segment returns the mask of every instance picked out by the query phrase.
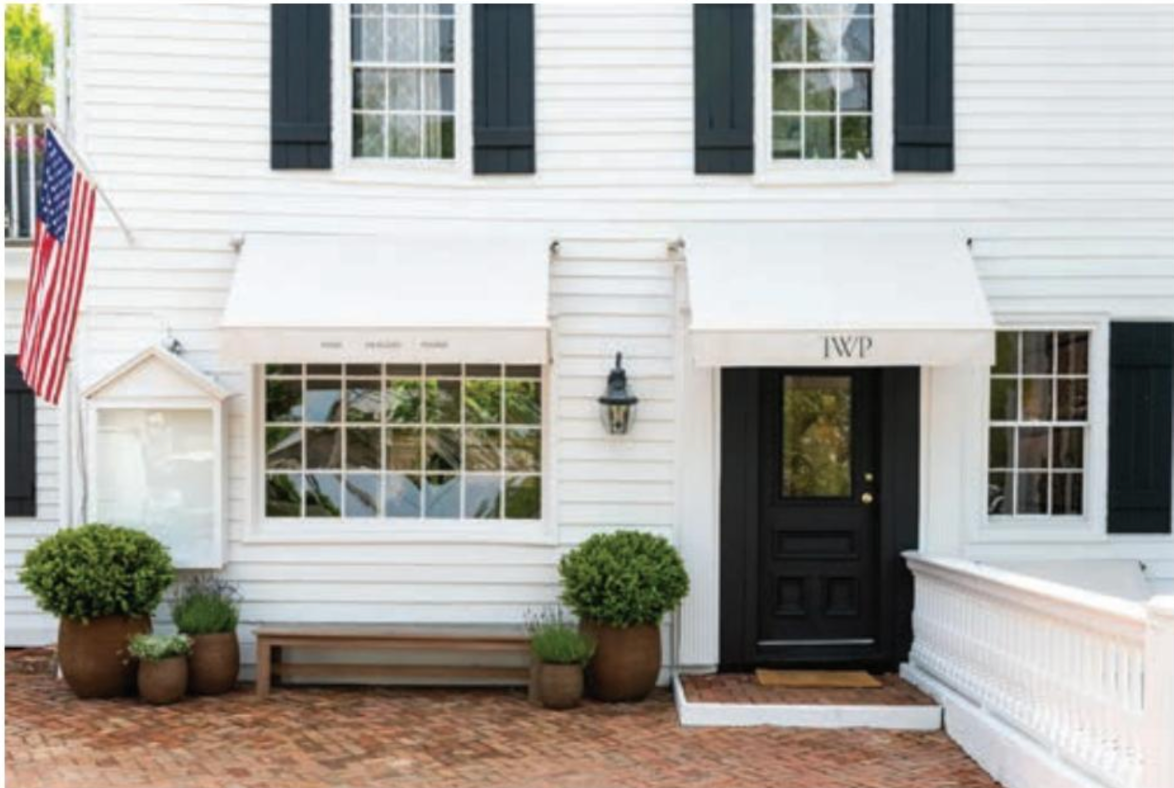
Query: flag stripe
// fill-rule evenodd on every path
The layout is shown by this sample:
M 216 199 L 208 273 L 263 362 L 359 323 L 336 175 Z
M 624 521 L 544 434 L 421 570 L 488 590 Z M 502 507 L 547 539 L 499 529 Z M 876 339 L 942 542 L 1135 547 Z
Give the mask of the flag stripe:
M 36 232 L 30 264 L 30 276 L 20 343 L 18 365 L 28 384 L 40 398 L 54 405 L 59 402 L 76 331 L 78 311 L 85 280 L 97 193 L 95 186 L 69 158 L 50 129 L 46 134 L 43 179 L 37 205 Z

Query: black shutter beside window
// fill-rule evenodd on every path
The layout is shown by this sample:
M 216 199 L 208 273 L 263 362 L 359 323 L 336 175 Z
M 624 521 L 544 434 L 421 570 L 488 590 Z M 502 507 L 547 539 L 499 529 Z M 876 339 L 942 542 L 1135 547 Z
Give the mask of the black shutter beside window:
M 1112 323 L 1110 331 L 1109 425 L 1109 468 L 1108 532 L 1113 533 L 1171 533 L 1172 445 L 1174 438 L 1174 323 Z
M 695 172 L 699 174 L 748 174 L 754 171 L 753 94 L 754 46 L 753 26 L 754 6 L 749 4 L 697 4 L 694 9 Z
M 953 6 L 948 4 L 895 4 L 894 9 L 894 170 L 901 171 L 946 172 L 954 170 L 953 51 Z
M 330 169 L 331 163 L 331 6 L 327 4 L 273 4 L 271 8 L 271 168 L 276 169 Z
M 473 169 L 476 174 L 527 174 L 535 172 L 534 13 L 532 4 L 475 4 L 473 11 Z
M 16 355 L 5 355 L 6 392 L 5 407 L 5 476 L 6 488 L 5 515 L 12 517 L 33 517 L 36 512 L 36 499 L 35 398 L 16 366 Z

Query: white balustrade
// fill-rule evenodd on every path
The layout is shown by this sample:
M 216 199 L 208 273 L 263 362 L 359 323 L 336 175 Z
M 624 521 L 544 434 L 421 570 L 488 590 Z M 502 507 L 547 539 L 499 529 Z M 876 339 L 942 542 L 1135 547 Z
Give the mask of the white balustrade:
M 931 558 L 911 553 L 905 556 L 915 578 L 914 642 L 909 663 L 985 711 L 1038 743 L 1046 752 L 1113 788 L 1174 788 L 1174 599 L 1164 598 L 1141 604 L 962 560 Z
M 8 187 L 5 196 L 5 241 L 19 241 L 30 240 L 35 222 L 36 188 L 38 173 L 43 154 L 44 121 L 40 119 L 22 118 L 7 118 L 5 122 L 5 175 Z

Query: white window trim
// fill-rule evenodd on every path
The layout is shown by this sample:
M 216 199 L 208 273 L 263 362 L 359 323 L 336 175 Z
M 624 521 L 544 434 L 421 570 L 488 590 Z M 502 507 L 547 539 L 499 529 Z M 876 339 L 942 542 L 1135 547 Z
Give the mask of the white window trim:
M 756 4 L 754 25 L 755 47 L 754 97 L 755 127 L 755 168 L 754 183 L 762 185 L 803 185 L 884 183 L 893 181 L 892 158 L 893 136 L 892 96 L 893 90 L 892 43 L 892 4 L 874 4 L 873 116 L 873 158 L 867 162 L 819 160 L 815 161 L 777 160 L 771 156 L 772 119 L 771 94 L 771 46 L 772 24 L 771 4 Z
M 1107 445 L 1109 355 L 1108 350 L 1109 318 L 1103 314 L 1065 315 L 996 315 L 997 331 L 1086 331 L 1090 332 L 1089 353 L 1089 411 L 1084 473 L 1084 514 L 1077 515 L 992 515 L 987 512 L 987 495 L 989 454 L 990 370 L 985 368 L 982 375 L 981 408 L 982 418 L 978 454 L 979 462 L 976 500 L 983 508 L 975 543 L 1006 542 L 1101 541 L 1107 539 Z
M 337 3 L 332 6 L 332 28 L 341 33 L 333 37 L 333 94 L 332 131 L 334 154 L 334 176 L 341 180 L 372 181 L 415 184 L 462 183 L 472 181 L 472 20 L 471 5 L 464 3 L 455 5 L 454 111 L 454 158 L 450 160 L 432 159 L 392 159 L 356 158 L 353 154 L 352 126 L 351 31 L 349 3 Z
M 249 544 L 436 544 L 557 545 L 552 424 L 552 374 L 549 365 L 542 366 L 542 406 L 541 517 L 535 520 L 481 519 L 455 518 L 449 519 L 395 518 L 384 517 L 355 519 L 339 518 L 270 518 L 265 515 L 264 394 L 264 365 L 255 365 L 248 376 L 247 406 L 248 434 L 245 455 L 249 493 L 247 525 L 242 541 Z

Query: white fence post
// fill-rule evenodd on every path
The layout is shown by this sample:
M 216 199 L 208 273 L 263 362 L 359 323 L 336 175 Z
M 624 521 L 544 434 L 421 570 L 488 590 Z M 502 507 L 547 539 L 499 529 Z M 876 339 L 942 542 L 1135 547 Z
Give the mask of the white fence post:
M 1154 597 L 1147 606 L 1147 618 L 1145 656 L 1144 746 L 1142 788 L 1169 788 L 1174 785 L 1174 596 Z

